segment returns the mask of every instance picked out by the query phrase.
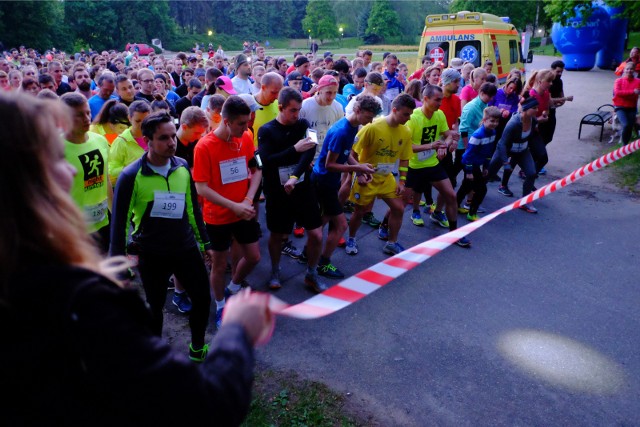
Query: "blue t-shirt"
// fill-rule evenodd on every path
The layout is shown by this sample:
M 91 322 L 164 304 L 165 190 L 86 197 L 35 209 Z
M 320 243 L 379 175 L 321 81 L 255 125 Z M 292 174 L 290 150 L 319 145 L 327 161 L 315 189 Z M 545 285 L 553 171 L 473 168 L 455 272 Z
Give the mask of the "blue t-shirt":
M 96 117 L 100 111 L 107 100 L 103 99 L 97 95 L 93 95 L 88 101 L 91 113 L 91 120 L 93 121 Z M 117 96 L 111 95 L 109 99 L 117 99 Z
M 364 87 L 359 90 L 357 90 L 354 84 L 348 84 L 344 86 L 342 93 L 348 100 L 350 96 L 351 95 L 355 95 L 353 96 L 360 94 L 364 89 Z
M 341 118 L 327 131 L 322 148 L 313 168 L 313 173 L 318 181 L 322 185 L 331 186 L 339 189 L 341 173 L 337 172 L 328 172 L 325 166 L 329 151 L 335 153 L 339 153 L 336 163 L 343 164 L 347 162 L 350 153 L 359 128 L 355 127 L 350 124 L 347 118 Z

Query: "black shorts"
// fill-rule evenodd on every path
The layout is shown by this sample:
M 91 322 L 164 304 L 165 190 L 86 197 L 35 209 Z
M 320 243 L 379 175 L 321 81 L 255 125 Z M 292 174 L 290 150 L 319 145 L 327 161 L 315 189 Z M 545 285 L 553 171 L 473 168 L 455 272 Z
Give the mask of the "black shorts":
M 445 170 L 441 164 L 437 164 L 436 166 L 416 169 L 409 167 L 406 184 L 407 187 L 412 189 L 418 193 L 424 193 L 428 188 L 430 184 L 447 179 L 449 178 Z
M 254 220 L 241 220 L 228 224 L 220 224 L 216 225 L 210 224 L 206 224 L 206 229 L 210 239 L 212 249 L 217 252 L 222 252 L 227 250 L 231 247 L 232 238 L 236 240 L 239 244 L 250 244 L 259 241 L 260 227 L 258 222 Z
M 312 182 L 315 189 L 318 202 L 320 207 L 321 215 L 326 216 L 337 216 L 343 213 L 343 208 L 340 203 L 338 198 L 338 194 L 340 187 L 336 187 L 332 185 L 328 185 L 324 184 L 313 175 L 312 176 Z
M 279 192 L 269 193 L 266 198 L 266 213 L 267 227 L 270 232 L 281 234 L 291 234 L 294 223 L 298 226 L 312 230 L 322 226 L 322 221 L 320 211 L 315 192 L 311 185 L 306 185 L 298 187 L 289 195 Z

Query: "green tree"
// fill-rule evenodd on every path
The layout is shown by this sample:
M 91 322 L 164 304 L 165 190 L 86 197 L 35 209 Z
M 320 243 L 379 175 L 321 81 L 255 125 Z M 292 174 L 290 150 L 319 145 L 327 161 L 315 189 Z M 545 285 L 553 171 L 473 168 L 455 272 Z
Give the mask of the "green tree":
M 22 45 L 33 47 L 42 51 L 54 47 L 67 50 L 72 47 L 63 25 L 59 25 L 63 22 L 64 10 L 61 2 L 51 1 L 5 1 L 0 3 L 0 14 L 3 18 L 0 30 L 1 38 L 6 48 L 15 47 Z
M 306 15 L 302 22 L 302 25 L 305 32 L 313 38 L 319 39 L 321 43 L 326 39 L 337 38 L 339 34 L 335 15 L 331 3 L 326 0 L 310 0 L 307 5 L 306 10 Z
M 579 6 L 582 10 L 581 14 L 584 19 L 590 16 L 592 4 L 590 1 L 572 0 L 544 0 L 545 4 L 544 9 L 547 15 L 555 22 L 559 22 L 565 24 L 567 20 L 575 16 L 575 7 Z M 623 16 L 629 19 L 629 31 L 640 29 L 640 2 L 636 1 L 612 0 L 606 0 L 605 3 L 610 6 L 615 7 L 624 6 L 625 10 Z
M 548 27 L 551 22 L 545 12 L 543 3 L 539 1 L 504 1 L 488 2 L 480 0 L 454 0 L 450 6 L 450 12 L 467 11 L 490 13 L 499 16 L 508 16 L 515 27 L 521 30 L 525 30 L 527 25 L 534 25 L 537 23 L 537 27 Z
M 401 35 L 399 18 L 397 12 L 391 7 L 391 3 L 387 0 L 376 0 L 373 4 L 368 20 L 368 26 L 365 35 L 370 41 L 377 40 L 382 41 L 390 37 L 398 36 Z

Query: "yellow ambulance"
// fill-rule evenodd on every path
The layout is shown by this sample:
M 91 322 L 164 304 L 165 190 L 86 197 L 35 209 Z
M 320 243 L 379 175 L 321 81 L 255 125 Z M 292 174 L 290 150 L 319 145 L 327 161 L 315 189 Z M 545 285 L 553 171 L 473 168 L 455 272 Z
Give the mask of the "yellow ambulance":
M 420 43 L 417 67 L 421 67 L 421 59 L 425 54 L 434 62 L 443 61 L 447 67 L 451 59 L 457 57 L 478 67 L 482 66 L 489 59 L 493 64 L 492 73 L 497 75 L 498 79 L 503 83 L 512 68 L 520 69 L 524 73 L 524 59 L 522 55 L 521 40 L 519 34 L 514 25 L 510 23 L 508 18 L 501 18 L 492 14 L 465 11 L 455 13 L 435 15 L 428 15 L 425 20 L 425 24 Z

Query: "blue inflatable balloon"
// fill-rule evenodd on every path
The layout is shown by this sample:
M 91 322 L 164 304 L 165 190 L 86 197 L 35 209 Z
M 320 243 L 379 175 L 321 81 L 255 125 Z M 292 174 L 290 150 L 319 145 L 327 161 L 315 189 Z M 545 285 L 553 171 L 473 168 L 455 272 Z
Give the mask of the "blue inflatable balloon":
M 604 47 L 604 40 L 610 28 L 610 17 L 606 10 L 598 6 L 593 6 L 593 12 L 583 24 L 582 19 L 581 9 L 576 6 L 576 16 L 568 21 L 566 26 L 555 23 L 552 28 L 552 40 L 557 50 L 563 54 L 563 59 L 567 70 L 578 71 L 587 71 L 592 69 L 595 64 L 596 53 Z
M 625 9 L 624 5 L 620 7 L 611 7 L 607 5 L 601 5 L 606 10 L 610 17 L 610 29 L 606 34 L 603 48 L 597 53 L 596 60 L 597 66 L 601 69 L 613 69 L 625 59 L 623 56 L 624 54 L 626 37 L 627 33 L 628 19 L 624 18 L 623 14 Z

